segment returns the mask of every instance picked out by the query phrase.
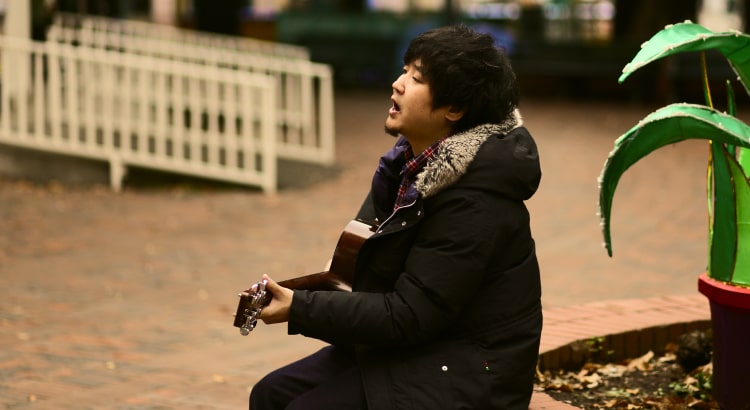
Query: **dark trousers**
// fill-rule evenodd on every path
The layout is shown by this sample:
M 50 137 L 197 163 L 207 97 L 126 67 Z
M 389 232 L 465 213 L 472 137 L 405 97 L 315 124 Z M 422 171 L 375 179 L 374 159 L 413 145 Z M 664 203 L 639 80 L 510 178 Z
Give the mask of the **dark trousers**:
M 313 354 L 270 373 L 253 386 L 250 396 L 249 410 L 297 410 L 336 409 L 355 410 L 367 408 L 361 377 L 355 362 L 353 353 L 349 350 L 332 346 L 327 346 Z

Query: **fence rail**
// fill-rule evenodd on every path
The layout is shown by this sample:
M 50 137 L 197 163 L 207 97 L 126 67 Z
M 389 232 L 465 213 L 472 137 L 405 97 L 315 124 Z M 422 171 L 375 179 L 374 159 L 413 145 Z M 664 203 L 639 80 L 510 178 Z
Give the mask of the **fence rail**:
M 62 14 L 51 27 L 48 34 L 48 41 L 116 51 L 226 69 L 265 74 L 273 77 L 276 83 L 276 106 L 278 110 L 276 131 L 278 144 L 277 153 L 281 157 L 330 165 L 334 161 L 333 77 L 329 65 L 311 62 L 305 48 L 256 40 L 188 31 L 150 23 L 111 19 L 102 17 Z
M 150 56 L 50 42 L 35 42 L 25 39 L 0 36 L 2 55 L 2 88 L 0 92 L 0 142 L 11 145 L 104 160 L 110 163 L 110 180 L 114 189 L 120 189 L 127 164 L 258 186 L 269 193 L 275 191 L 277 174 L 277 83 L 270 76 L 212 65 L 197 65 Z
M 310 59 L 309 51 L 305 47 L 250 38 L 225 35 L 179 28 L 174 26 L 130 19 L 118 19 L 101 16 L 87 15 L 65 12 L 56 12 L 50 31 L 53 36 L 68 36 L 69 40 L 74 40 L 80 33 L 89 33 L 93 35 L 87 41 L 96 41 L 102 38 L 100 34 L 109 33 L 124 37 L 138 37 L 167 40 L 175 42 L 213 48 L 231 49 L 239 52 L 306 60 Z M 107 46 L 106 41 L 98 46 Z

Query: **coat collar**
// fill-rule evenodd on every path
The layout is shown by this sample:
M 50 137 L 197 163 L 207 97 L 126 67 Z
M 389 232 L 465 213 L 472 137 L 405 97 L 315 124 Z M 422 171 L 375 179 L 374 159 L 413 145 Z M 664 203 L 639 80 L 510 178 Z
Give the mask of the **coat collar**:
M 474 159 L 481 145 L 493 135 L 503 135 L 518 127 L 522 126 L 523 122 L 520 112 L 517 108 L 504 122 L 496 124 L 483 124 L 451 136 L 444 141 L 438 148 L 434 156 L 417 176 L 416 181 L 416 189 L 425 199 L 438 193 L 454 183 L 463 176 Z

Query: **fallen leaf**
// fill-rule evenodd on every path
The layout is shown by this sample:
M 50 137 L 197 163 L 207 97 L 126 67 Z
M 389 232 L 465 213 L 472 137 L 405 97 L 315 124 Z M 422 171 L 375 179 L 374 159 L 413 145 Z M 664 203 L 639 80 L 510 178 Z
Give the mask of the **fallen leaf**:
M 605 377 L 620 377 L 627 371 L 627 367 L 625 366 L 613 364 L 608 364 L 600 368 L 597 372 Z
M 668 353 L 670 352 L 666 353 L 657 360 L 658 362 L 663 363 L 672 363 L 676 362 L 677 358 L 675 354 L 673 353 Z
M 648 363 L 653 359 L 654 355 L 653 351 L 650 351 L 638 358 L 631 360 L 627 367 L 629 370 L 636 369 L 643 371 L 649 370 L 651 367 Z

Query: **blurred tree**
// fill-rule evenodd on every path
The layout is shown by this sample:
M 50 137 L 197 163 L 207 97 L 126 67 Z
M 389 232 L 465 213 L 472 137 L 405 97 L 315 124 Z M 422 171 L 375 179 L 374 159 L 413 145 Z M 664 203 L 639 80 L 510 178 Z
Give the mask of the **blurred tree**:
M 85 5 L 87 1 L 83 0 L 60 0 L 56 2 L 56 9 L 63 12 L 68 12 L 73 13 L 81 11 L 86 9 Z
M 616 13 L 614 24 L 614 41 L 629 43 L 634 42 L 640 44 L 643 40 L 649 38 L 653 33 L 662 29 L 665 25 L 677 23 L 687 20 L 696 21 L 700 0 L 661 0 L 657 3 L 652 0 L 615 0 Z
M 223 0 L 219 1 L 209 0 L 194 0 L 194 17 L 195 29 L 197 30 L 230 35 L 240 35 L 241 13 L 242 7 L 245 1 L 237 0 Z
M 336 0 L 336 10 L 347 13 L 360 13 L 365 11 L 365 1 L 361 0 Z
M 116 18 L 123 18 L 127 16 L 128 6 L 128 0 L 58 0 L 56 3 L 56 9 L 60 11 L 73 13 L 90 14 L 99 15 Z
M 31 0 L 31 35 L 33 40 L 40 41 L 46 41 L 46 32 L 52 20 L 52 10 L 48 5 L 46 0 Z

